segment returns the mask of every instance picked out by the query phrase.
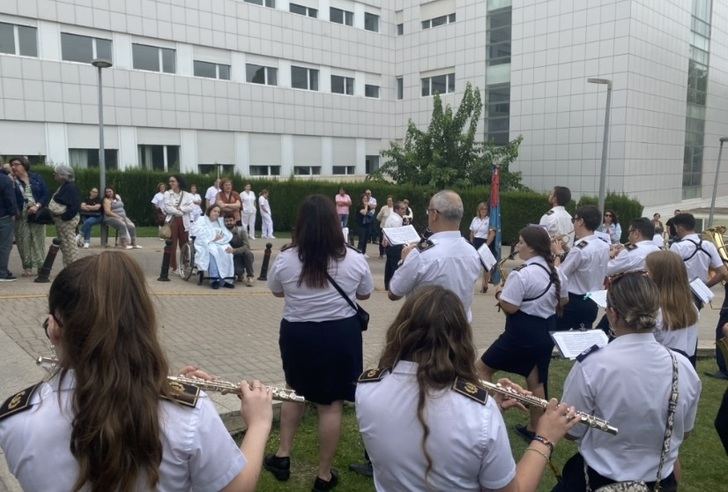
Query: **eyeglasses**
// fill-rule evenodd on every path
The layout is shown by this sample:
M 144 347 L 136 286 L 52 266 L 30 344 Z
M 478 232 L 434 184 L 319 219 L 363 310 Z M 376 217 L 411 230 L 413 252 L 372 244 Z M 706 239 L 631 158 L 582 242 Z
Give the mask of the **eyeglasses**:
M 604 214 L 605 217 L 613 217 L 613 214 L 609 213 Z

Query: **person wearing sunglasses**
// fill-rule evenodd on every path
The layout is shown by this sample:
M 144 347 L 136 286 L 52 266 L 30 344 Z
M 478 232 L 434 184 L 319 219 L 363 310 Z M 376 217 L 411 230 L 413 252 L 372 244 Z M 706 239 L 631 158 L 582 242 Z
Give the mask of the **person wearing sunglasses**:
M 597 230 L 608 235 L 612 244 L 619 244 L 621 241 L 622 230 L 616 213 L 612 210 L 607 209 L 604 215 L 604 220 Z

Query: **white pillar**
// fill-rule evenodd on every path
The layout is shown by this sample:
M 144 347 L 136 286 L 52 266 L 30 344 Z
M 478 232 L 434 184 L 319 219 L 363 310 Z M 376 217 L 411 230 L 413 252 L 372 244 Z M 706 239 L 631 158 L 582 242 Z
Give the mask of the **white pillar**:
M 250 165 L 250 142 L 248 133 L 235 133 L 235 162 L 236 170 L 242 175 L 249 175 Z
M 140 166 L 142 162 L 139 162 L 139 154 L 137 142 L 137 133 L 136 128 L 127 126 L 120 126 L 118 129 L 118 165 L 119 169 L 123 169 Z
M 197 172 L 198 158 L 197 131 L 181 129 L 180 132 L 180 140 L 182 144 L 180 147 L 180 172 Z

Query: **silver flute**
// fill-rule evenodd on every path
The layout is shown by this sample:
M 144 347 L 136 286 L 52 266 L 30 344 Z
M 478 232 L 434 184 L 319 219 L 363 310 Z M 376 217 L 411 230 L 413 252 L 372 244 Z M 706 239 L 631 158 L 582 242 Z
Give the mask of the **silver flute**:
M 520 402 L 527 406 L 541 407 L 545 409 L 548 405 L 549 401 L 530 395 L 524 395 L 512 388 L 504 386 L 498 383 L 492 383 L 484 380 L 480 380 L 480 384 L 485 387 L 488 391 L 495 392 Z M 612 435 L 618 435 L 618 428 L 610 425 L 608 421 L 597 417 L 587 413 L 576 410 L 576 417 L 581 423 L 598 430 L 606 432 Z
M 168 382 L 192 385 L 202 390 L 210 392 L 216 392 L 222 394 L 241 394 L 239 383 L 235 383 L 220 379 L 208 380 L 193 376 L 178 375 L 180 376 L 167 376 Z M 262 386 L 271 392 L 273 399 L 278 401 L 305 402 L 305 397 L 296 394 L 294 390 L 270 386 Z M 50 357 L 39 356 L 36 360 L 36 364 L 42 367 L 48 371 L 54 370 L 57 364 L 57 359 Z

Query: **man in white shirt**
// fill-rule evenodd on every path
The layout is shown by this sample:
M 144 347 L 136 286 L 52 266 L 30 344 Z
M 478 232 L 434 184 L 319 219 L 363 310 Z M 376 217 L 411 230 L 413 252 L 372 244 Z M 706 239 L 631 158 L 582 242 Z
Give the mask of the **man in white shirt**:
M 255 232 L 256 210 L 255 202 L 256 200 L 255 194 L 251 189 L 251 184 L 245 184 L 244 191 L 240 194 L 242 205 L 242 225 L 251 240 L 255 240 Z
M 401 255 L 403 245 L 389 245 L 385 235 L 382 242 L 385 248 L 386 256 L 385 272 L 384 277 L 385 289 L 389 291 L 389 283 L 397 268 Z M 403 226 L 403 217 L 406 212 L 406 205 L 401 201 L 394 202 L 393 211 L 385 221 L 384 228 L 394 228 Z
M 268 198 L 269 197 L 269 193 L 267 189 L 263 189 L 260 193 L 258 201 L 259 201 L 259 208 L 261 213 L 262 227 L 261 237 L 264 239 L 276 239 L 273 235 L 273 226 L 272 215 Z
M 568 247 L 573 246 L 574 232 L 570 214 L 564 208 L 571 200 L 571 193 L 569 188 L 561 186 L 555 186 L 548 198 L 550 204 L 552 208 L 541 217 L 539 224 L 545 226 L 552 239 L 560 239 Z
M 209 208 L 212 205 L 216 203 L 218 194 L 221 190 L 220 186 L 221 182 L 221 178 L 217 177 L 214 182 L 207 190 L 205 194 L 205 208 Z

